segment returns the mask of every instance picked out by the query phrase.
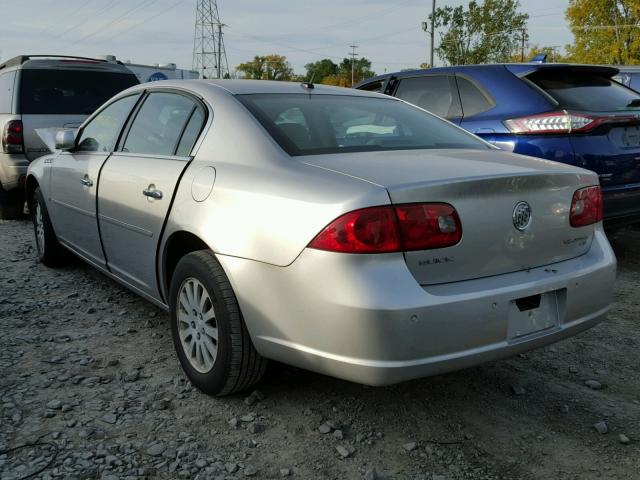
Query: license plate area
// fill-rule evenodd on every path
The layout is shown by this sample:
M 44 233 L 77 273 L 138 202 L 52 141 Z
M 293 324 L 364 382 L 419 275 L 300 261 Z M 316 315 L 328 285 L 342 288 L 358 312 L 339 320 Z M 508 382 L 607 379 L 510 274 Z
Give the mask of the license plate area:
M 509 303 L 508 324 L 508 339 L 516 339 L 557 327 L 560 322 L 560 309 L 561 299 L 564 298 L 565 290 L 563 289 L 514 299 Z
M 612 133 L 619 133 L 613 136 L 618 137 L 614 139 L 616 144 L 622 148 L 635 148 L 640 147 L 640 126 L 631 126 L 612 130 Z

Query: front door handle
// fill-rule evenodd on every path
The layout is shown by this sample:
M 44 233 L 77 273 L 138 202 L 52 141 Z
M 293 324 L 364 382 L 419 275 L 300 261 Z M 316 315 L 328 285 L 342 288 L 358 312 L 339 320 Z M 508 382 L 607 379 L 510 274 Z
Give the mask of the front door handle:
M 162 191 L 155 189 L 155 185 L 151 184 L 148 188 L 143 190 L 143 195 L 150 198 L 159 200 L 163 198 L 163 194 Z
M 86 173 L 82 179 L 81 178 L 81 183 L 85 186 L 89 187 L 93 186 L 93 182 Z

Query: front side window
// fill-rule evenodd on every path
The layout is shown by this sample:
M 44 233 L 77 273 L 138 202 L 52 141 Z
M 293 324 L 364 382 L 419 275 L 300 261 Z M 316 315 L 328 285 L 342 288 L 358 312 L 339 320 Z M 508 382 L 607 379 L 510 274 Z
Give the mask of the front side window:
M 420 107 L 434 114 L 444 118 L 455 118 L 461 116 L 459 100 L 451 85 L 451 80 L 450 76 L 442 75 L 430 75 L 428 76 L 406 78 L 401 80 L 394 96 L 395 96 Z
M 111 72 L 68 69 L 68 70 L 25 69 L 21 71 L 20 90 L 21 114 L 89 115 L 115 95 L 128 88 L 139 83 L 134 74 Z
M 287 153 L 291 155 L 304 155 L 371 151 L 456 148 L 481 149 L 490 149 L 484 142 L 438 118 L 412 106 L 391 98 L 341 95 L 275 94 L 236 95 Z
M 131 153 L 163 155 L 171 156 L 175 154 L 179 138 L 185 126 L 196 106 L 192 100 L 185 96 L 171 93 L 157 92 L 149 95 L 140 109 L 133 122 L 126 139 L 122 151 Z
M 108 106 L 95 116 L 83 129 L 79 139 L 76 151 L 83 152 L 112 152 L 114 148 L 119 134 L 127 118 L 138 98 L 138 95 L 131 95 L 116 101 Z

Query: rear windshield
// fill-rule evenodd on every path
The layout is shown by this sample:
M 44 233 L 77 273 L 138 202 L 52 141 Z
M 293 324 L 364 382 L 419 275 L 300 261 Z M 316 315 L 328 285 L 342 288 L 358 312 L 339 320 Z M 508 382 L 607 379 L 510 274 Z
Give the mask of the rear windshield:
M 114 95 L 131 86 L 139 83 L 134 74 L 75 70 L 59 70 L 25 69 L 21 71 L 20 96 L 21 114 L 80 114 L 89 115 Z
M 470 149 L 490 149 L 487 145 L 475 137 L 424 111 L 393 99 L 339 95 L 279 94 L 255 94 L 237 96 L 286 152 L 293 156 L 303 155 L 390 150 L 459 148 Z
M 623 86 L 609 78 L 588 73 L 545 71 L 540 71 L 527 77 L 557 101 L 560 107 L 568 109 L 575 109 L 599 112 L 625 110 L 640 108 L 640 95 L 636 92 Z

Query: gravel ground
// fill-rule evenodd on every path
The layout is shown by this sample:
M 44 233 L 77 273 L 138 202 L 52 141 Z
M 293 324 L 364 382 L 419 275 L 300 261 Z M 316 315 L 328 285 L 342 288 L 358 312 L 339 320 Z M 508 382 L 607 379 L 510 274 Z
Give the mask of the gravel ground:
M 570 340 L 517 357 L 460 372 L 384 388 L 370 388 L 275 364 L 256 392 L 216 400 L 199 393 L 186 382 L 173 351 L 166 314 L 79 261 L 57 271 L 35 263 L 28 221 L 0 222 L 0 453 L 24 444 L 28 446 L 0 455 L 0 479 L 19 479 L 44 469 L 36 478 L 94 479 L 143 478 L 203 478 L 406 479 L 445 480 L 468 479 L 640 479 L 640 334 L 637 329 L 640 310 L 640 229 L 621 230 L 610 238 L 620 261 L 615 301 L 607 322 Z

